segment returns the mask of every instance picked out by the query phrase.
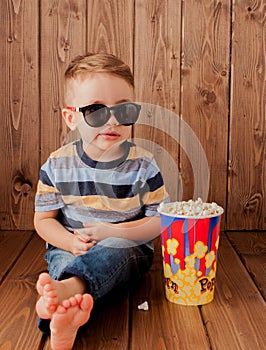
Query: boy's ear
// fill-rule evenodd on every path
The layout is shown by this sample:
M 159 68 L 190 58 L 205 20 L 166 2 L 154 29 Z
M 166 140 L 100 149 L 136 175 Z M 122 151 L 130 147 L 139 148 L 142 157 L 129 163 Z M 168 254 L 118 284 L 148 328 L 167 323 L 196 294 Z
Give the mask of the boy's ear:
M 71 130 L 75 130 L 78 122 L 77 118 L 75 114 L 75 112 L 69 110 L 64 108 L 63 110 L 62 108 L 62 115 L 65 122 L 70 129 Z

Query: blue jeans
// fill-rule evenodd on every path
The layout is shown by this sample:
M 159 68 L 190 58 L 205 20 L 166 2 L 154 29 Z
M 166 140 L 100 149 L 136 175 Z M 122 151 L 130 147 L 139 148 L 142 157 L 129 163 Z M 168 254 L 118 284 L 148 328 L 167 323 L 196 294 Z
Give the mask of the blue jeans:
M 94 301 L 99 300 L 115 289 L 122 290 L 129 287 L 139 281 L 146 271 L 148 271 L 152 263 L 154 251 L 152 242 L 140 244 L 136 242 L 118 238 L 109 238 L 97 244 L 84 254 L 76 257 L 72 254 L 66 251 L 50 246 L 46 254 L 46 259 L 50 276 L 54 279 L 61 280 L 69 278 L 73 276 L 77 276 L 83 280 L 87 286 L 87 292 L 93 296 Z M 45 333 L 49 333 L 49 323 L 45 320 L 39 320 L 39 328 Z

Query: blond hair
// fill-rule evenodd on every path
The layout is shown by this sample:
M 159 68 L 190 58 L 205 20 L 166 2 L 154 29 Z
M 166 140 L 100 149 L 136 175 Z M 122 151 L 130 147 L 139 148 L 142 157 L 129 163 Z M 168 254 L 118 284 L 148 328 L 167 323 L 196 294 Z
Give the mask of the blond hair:
M 91 73 L 110 73 L 122 78 L 127 82 L 134 88 L 134 80 L 133 75 L 128 65 L 127 65 L 121 60 L 117 57 L 111 54 L 103 53 L 89 53 L 85 55 L 78 56 L 72 60 L 65 72 L 65 81 L 66 81 L 72 78 L 76 78 L 79 74 L 80 75 Z

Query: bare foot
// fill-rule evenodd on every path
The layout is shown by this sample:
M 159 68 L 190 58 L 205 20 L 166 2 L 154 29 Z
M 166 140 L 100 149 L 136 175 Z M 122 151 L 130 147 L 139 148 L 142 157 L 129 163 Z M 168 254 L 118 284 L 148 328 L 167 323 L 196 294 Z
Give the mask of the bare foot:
M 87 294 L 82 295 L 78 294 L 75 296 L 63 301 L 61 305 L 58 306 L 56 310 L 53 314 L 51 320 L 50 326 L 51 332 L 51 348 L 54 350 L 71 350 L 73 346 L 76 336 L 78 329 L 83 325 L 89 320 L 90 315 L 93 305 L 93 300 L 91 295 Z
M 44 319 L 49 319 L 58 306 L 58 296 L 56 291 L 52 284 L 52 280 L 48 273 L 41 273 L 38 280 L 36 286 L 37 291 L 40 296 L 40 297 L 36 304 L 36 309 L 38 316 Z
M 45 319 L 50 319 L 51 317 L 63 300 L 66 300 L 72 296 L 76 294 L 82 294 L 85 292 L 86 288 L 85 282 L 76 277 L 75 276 L 65 280 L 59 281 L 51 279 L 50 275 L 47 273 L 41 273 L 36 285 L 36 288 L 40 297 L 36 304 L 36 310 L 39 317 Z

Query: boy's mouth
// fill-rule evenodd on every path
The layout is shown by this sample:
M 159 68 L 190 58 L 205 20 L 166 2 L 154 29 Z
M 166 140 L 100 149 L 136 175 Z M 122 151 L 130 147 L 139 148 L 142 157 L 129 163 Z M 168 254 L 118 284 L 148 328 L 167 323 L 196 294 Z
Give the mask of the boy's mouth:
M 114 140 L 120 137 L 120 134 L 115 131 L 110 130 L 108 131 L 107 131 L 100 133 L 100 137 L 101 136 L 106 139 L 109 140 Z

